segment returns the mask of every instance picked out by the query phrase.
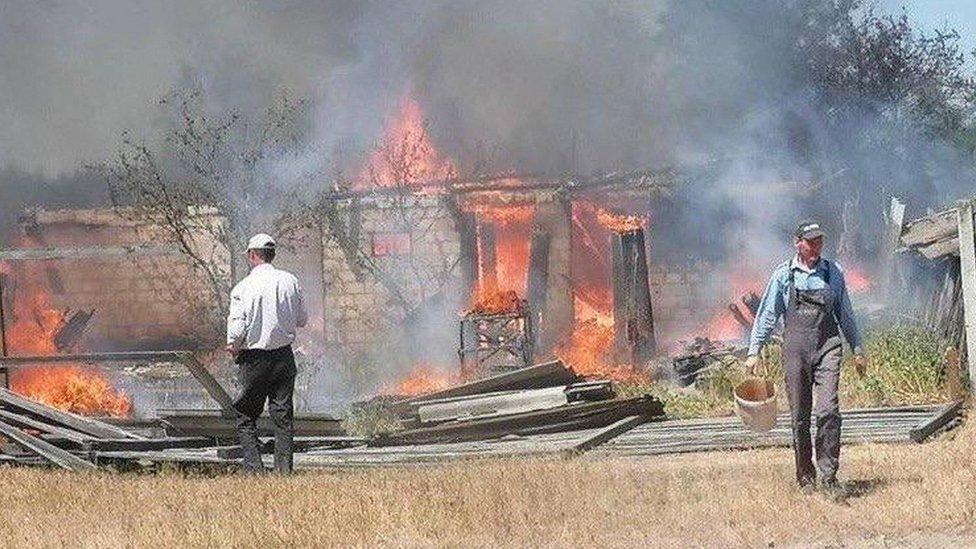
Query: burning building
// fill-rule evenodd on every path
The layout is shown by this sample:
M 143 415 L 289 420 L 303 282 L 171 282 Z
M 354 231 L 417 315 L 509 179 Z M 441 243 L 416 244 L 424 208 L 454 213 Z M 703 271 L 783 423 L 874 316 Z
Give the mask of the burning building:
M 518 367 L 554 356 L 561 358 L 580 372 L 624 378 L 634 375 L 665 342 L 696 328 L 704 310 L 716 309 L 704 273 L 708 266 L 675 265 L 655 262 L 653 240 L 667 237 L 668 228 L 655 226 L 655 204 L 677 184 L 678 174 L 669 169 L 607 174 L 593 177 L 498 176 L 461 179 L 453 160 L 439 152 L 425 130 L 417 104 L 405 101 L 387 129 L 382 143 L 352 180 L 322 192 L 305 231 L 279 240 L 284 251 L 277 262 L 300 277 L 313 314 L 312 328 L 301 343 L 308 349 L 321 350 L 348 369 L 377 370 L 375 378 L 398 379 L 399 386 L 438 386 L 460 373 L 466 376 Z M 5 311 L 21 311 L 29 301 L 24 280 L 40 277 L 47 305 L 5 320 L 8 334 L 20 318 L 43 316 L 45 310 L 94 312 L 75 333 L 73 344 L 88 350 L 213 348 L 220 337 L 220 322 L 207 279 L 188 259 L 188 251 L 167 241 L 149 219 L 136 222 L 113 210 L 38 211 L 23 218 L 21 250 L 7 251 Z M 215 258 L 217 275 L 230 279 L 230 256 L 201 229 L 190 252 Z M 200 225 L 223 223 L 217 212 L 199 208 Z M 8 350 L 13 354 L 46 354 L 65 350 L 19 348 L 15 342 Z

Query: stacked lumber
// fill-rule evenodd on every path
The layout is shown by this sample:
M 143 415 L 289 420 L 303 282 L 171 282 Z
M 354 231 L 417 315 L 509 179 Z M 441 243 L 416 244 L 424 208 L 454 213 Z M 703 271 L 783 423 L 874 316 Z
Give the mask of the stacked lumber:
M 416 397 L 394 403 L 390 408 L 399 418 L 402 430 L 377 436 L 368 445 L 376 447 L 455 443 L 603 428 L 627 418 L 650 419 L 663 416 L 663 403 L 650 396 L 617 400 L 610 380 L 583 380 L 561 362 L 557 360 L 505 373 L 420 397 Z
M 93 471 L 102 466 L 153 464 L 163 462 L 234 464 L 240 456 L 240 447 L 236 445 L 236 431 L 226 429 L 226 423 L 231 421 L 219 410 L 205 411 L 197 410 L 190 414 L 203 424 L 195 429 L 204 435 L 167 434 L 151 438 L 101 420 L 72 414 L 29 399 L 5 389 L 0 389 L 0 441 L 0 463 L 19 465 L 53 466 L 78 472 Z M 327 448 L 342 448 L 365 444 L 365 439 L 345 436 L 336 419 L 318 416 L 308 419 L 298 418 L 299 435 L 295 438 L 295 448 L 298 452 Z M 262 452 L 271 454 L 270 440 L 262 440 Z M 263 422 L 262 437 L 270 430 Z

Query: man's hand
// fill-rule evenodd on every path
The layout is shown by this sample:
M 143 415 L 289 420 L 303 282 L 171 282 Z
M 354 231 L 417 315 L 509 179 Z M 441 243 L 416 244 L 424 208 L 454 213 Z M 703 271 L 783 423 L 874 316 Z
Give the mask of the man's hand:
M 854 357 L 854 362 L 856 371 L 859 377 L 864 377 L 866 373 L 867 361 L 867 357 L 863 354 L 855 354 Z
M 232 358 L 236 358 L 238 352 L 232 344 L 227 344 L 225 348 L 225 350 L 231 357 Z
M 744 364 L 746 371 L 749 375 L 755 375 L 756 371 L 759 361 L 759 355 L 749 355 Z

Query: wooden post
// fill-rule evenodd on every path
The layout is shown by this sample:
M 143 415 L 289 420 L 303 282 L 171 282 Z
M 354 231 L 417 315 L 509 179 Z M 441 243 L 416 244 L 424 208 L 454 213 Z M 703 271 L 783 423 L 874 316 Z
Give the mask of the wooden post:
M 946 391 L 950 399 L 956 399 L 962 397 L 962 392 L 960 380 L 960 363 L 961 357 L 959 351 L 954 347 L 948 347 L 944 354 L 944 358 L 946 370 Z
M 7 356 L 6 322 L 4 311 L 4 298 L 3 287 L 5 280 L 3 274 L 0 274 L 0 356 L 5 357 Z M 8 374 L 6 369 L 0 368 L 0 383 L 4 389 L 9 388 L 9 383 Z
M 476 220 L 473 214 L 459 211 L 455 217 L 455 225 L 459 239 L 459 258 L 462 290 L 465 299 L 470 299 L 475 292 L 478 280 L 478 241 Z
M 494 228 L 490 224 L 478 223 L 478 230 L 479 270 L 481 287 L 489 289 L 493 291 L 498 289 L 497 270 L 496 249 Z
M 957 208 L 960 261 L 960 273 L 963 295 L 966 346 L 967 350 L 966 355 L 971 389 L 976 381 L 976 231 L 974 231 L 974 200 L 960 201 Z
M 614 233 L 613 244 L 613 264 L 615 349 L 619 360 L 624 357 L 635 367 L 644 364 L 655 353 L 656 343 L 647 266 L 646 252 L 643 229 L 621 233 Z
M 884 243 L 880 251 L 880 260 L 883 276 L 882 280 L 889 298 L 894 297 L 894 292 L 900 292 L 900 288 L 894 288 L 894 281 L 897 271 L 897 260 L 895 251 L 898 247 L 901 235 L 903 231 L 906 205 L 895 197 L 891 197 L 890 206 L 885 215 L 887 227 Z
M 527 297 L 528 307 L 532 320 L 533 347 L 534 351 L 547 355 L 550 349 L 541 349 L 538 336 L 544 325 L 545 320 L 541 315 L 545 309 L 548 291 L 549 251 L 551 237 L 546 230 L 536 227 L 531 235 L 527 285 Z

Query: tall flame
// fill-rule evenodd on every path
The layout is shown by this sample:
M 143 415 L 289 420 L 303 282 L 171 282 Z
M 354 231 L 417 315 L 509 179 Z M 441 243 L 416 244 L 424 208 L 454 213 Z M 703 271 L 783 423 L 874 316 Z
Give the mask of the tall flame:
M 420 105 L 414 100 L 405 96 L 400 102 L 397 115 L 388 123 L 381 141 L 369 157 L 365 168 L 355 183 L 355 188 L 364 189 L 375 187 L 391 187 L 395 186 L 422 187 L 426 184 L 440 182 L 456 177 L 457 170 L 453 161 L 440 153 L 433 144 L 427 129 Z

